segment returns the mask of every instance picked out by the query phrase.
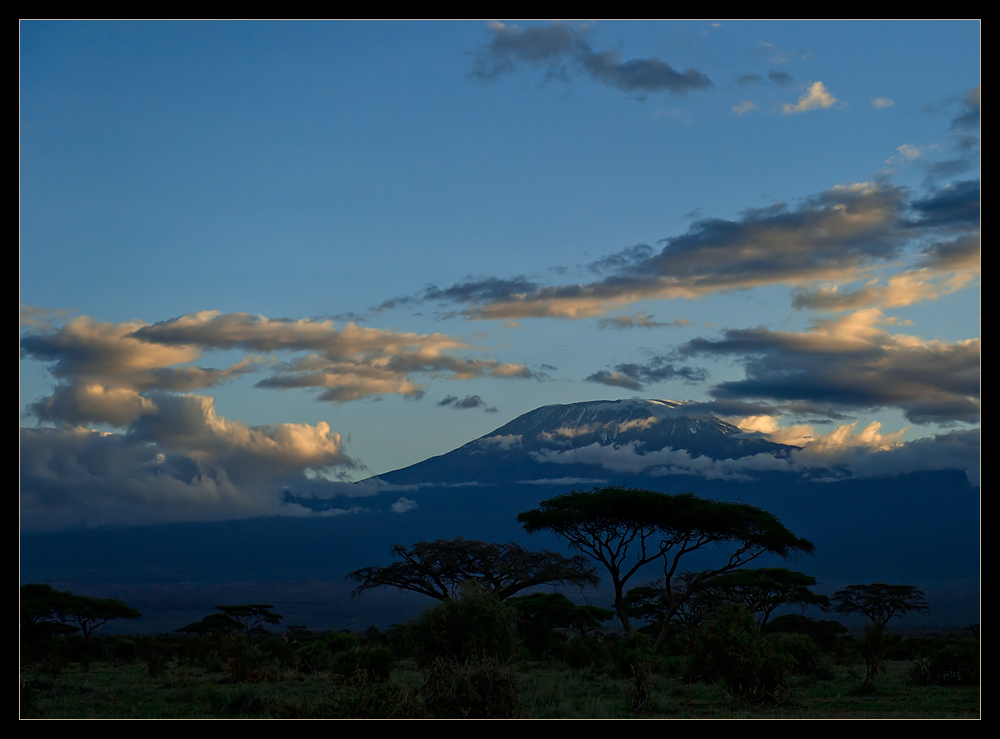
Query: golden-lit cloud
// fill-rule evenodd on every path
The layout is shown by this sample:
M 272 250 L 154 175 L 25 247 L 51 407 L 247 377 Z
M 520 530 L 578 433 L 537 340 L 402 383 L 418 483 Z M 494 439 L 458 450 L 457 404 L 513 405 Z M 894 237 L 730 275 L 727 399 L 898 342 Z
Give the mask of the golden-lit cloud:
M 148 394 L 161 391 L 186 392 L 213 387 L 267 367 L 271 374 L 256 385 L 263 388 L 321 388 L 320 401 L 345 402 L 383 394 L 418 397 L 425 387 L 414 379 L 415 374 L 458 380 L 483 377 L 518 378 L 534 376 L 525 366 L 496 360 L 453 356 L 452 351 L 469 348 L 465 341 L 443 334 L 421 334 L 362 327 L 350 322 L 339 329 L 332 320 L 274 320 L 261 316 L 204 311 L 150 325 L 142 322 L 98 323 L 83 315 L 60 328 L 30 333 L 22 337 L 22 349 L 28 356 L 48 363 L 51 374 L 61 382 L 48 397 L 37 400 L 31 407 L 38 419 L 75 424 L 106 423 L 122 427 L 156 410 Z M 241 350 L 253 352 L 228 368 L 214 369 L 192 365 L 208 350 Z M 310 352 L 282 363 L 266 363 L 258 354 Z
M 829 108 L 839 102 L 834 96 L 829 93 L 822 82 L 816 80 L 794 105 L 790 104 L 784 104 L 782 113 L 787 114 L 792 114 L 803 113 L 808 111 Z
M 931 341 L 904 334 L 893 334 L 877 326 L 886 321 L 881 310 L 872 307 L 831 320 L 817 320 L 810 331 L 798 333 L 772 331 L 763 327 L 724 331 L 720 340 L 697 338 L 681 347 L 681 355 L 742 357 L 746 377 L 742 380 L 721 382 L 709 390 L 717 399 L 740 400 L 764 400 L 781 403 L 802 402 L 843 410 L 898 408 L 914 423 L 978 422 L 980 411 L 980 339 L 953 342 Z

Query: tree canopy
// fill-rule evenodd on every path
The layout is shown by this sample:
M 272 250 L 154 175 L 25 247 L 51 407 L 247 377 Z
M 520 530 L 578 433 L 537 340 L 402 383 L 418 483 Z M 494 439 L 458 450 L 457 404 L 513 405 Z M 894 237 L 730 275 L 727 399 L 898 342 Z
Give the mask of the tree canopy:
M 423 594 L 439 600 L 452 600 L 463 583 L 474 581 L 503 601 L 524 589 L 540 585 L 567 583 L 579 586 L 597 584 L 598 578 L 583 556 L 569 558 L 546 550 L 532 552 L 515 543 L 499 544 L 459 538 L 418 543 L 408 548 L 398 545 L 392 547 L 392 554 L 403 560 L 384 567 L 365 567 L 346 576 L 359 584 L 352 592 L 355 596 L 368 589 L 389 586 Z
M 252 640 L 253 634 L 263 632 L 265 628 L 264 624 L 277 624 L 282 620 L 283 616 L 272 612 L 273 604 L 252 603 L 237 605 L 216 605 L 215 607 L 225 615 L 241 624 L 247 636 L 248 640 Z M 225 623 L 223 619 L 217 617 L 210 625 L 219 626 Z M 202 624 L 217 615 L 214 614 L 202 620 Z
M 615 609 L 627 633 L 633 632 L 624 601 L 624 586 L 645 565 L 660 561 L 663 567 L 666 603 L 670 612 L 677 606 L 671 584 L 683 556 L 712 544 L 731 545 L 730 554 L 719 567 L 699 573 L 692 585 L 693 591 L 705 580 L 727 571 L 739 568 L 766 553 L 786 558 L 796 553 L 813 553 L 814 544 L 791 533 L 772 513 L 746 504 L 714 501 L 689 494 L 668 494 L 646 490 L 608 486 L 587 492 L 575 491 L 543 501 L 538 508 L 520 513 L 518 519 L 528 532 L 548 530 L 561 536 L 574 548 L 602 565 L 609 572 L 615 591 Z M 663 624 L 659 645 L 665 637 L 669 617 Z
M 244 624 L 226 613 L 218 612 L 207 616 L 199 621 L 193 622 L 176 630 L 176 632 L 199 635 L 221 636 L 238 632 L 244 630 Z
M 929 606 L 922 591 L 910 585 L 891 585 L 883 583 L 874 583 L 866 585 L 852 585 L 835 593 L 832 600 L 835 604 L 834 609 L 839 613 L 861 613 L 867 617 L 877 629 L 882 630 L 893 617 L 929 610 Z
M 815 593 L 810 588 L 816 585 L 816 579 L 804 573 L 784 568 L 760 568 L 729 571 L 707 581 L 705 587 L 715 598 L 745 605 L 755 616 L 759 626 L 765 626 L 774 610 L 783 605 L 794 605 L 803 608 L 809 604 L 825 608 L 831 604 L 827 596 Z
M 111 620 L 120 619 L 135 619 L 141 616 L 140 612 L 118 599 L 105 599 L 76 595 L 68 591 L 59 591 L 46 584 L 31 583 L 21 586 L 21 624 L 28 640 L 38 640 L 64 633 L 80 630 L 87 639 L 94 630 Z

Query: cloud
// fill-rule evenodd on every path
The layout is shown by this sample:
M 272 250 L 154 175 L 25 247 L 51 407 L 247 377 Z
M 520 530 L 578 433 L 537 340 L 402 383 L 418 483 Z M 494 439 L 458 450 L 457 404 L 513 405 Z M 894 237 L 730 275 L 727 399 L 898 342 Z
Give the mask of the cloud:
M 684 344 L 679 353 L 683 356 L 734 356 L 742 358 L 747 379 L 720 383 L 712 387 L 711 394 L 718 399 L 748 400 L 755 399 L 778 402 L 801 401 L 843 409 L 898 408 L 913 423 L 977 422 L 979 414 L 981 344 L 977 338 L 958 342 L 923 341 L 916 337 L 892 334 L 873 325 L 883 318 L 879 309 L 866 309 L 835 320 L 818 320 L 811 331 L 803 333 L 776 332 L 762 327 L 740 330 L 726 330 L 719 341 L 699 338 Z
M 567 477 L 561 478 L 543 478 L 531 480 L 519 480 L 518 484 L 537 485 L 575 485 L 579 486 L 586 485 L 603 485 L 608 483 L 607 479 L 593 478 Z
M 601 370 L 587 377 L 586 381 L 638 391 L 645 389 L 646 385 L 672 380 L 682 380 L 687 384 L 701 382 L 706 379 L 707 374 L 704 369 L 685 366 L 675 366 L 667 356 L 654 356 L 643 364 L 617 364 L 613 371 Z
M 529 454 L 537 462 L 551 464 L 592 464 L 616 473 L 649 474 L 654 476 L 691 475 L 714 480 L 751 481 L 757 473 L 778 472 L 790 473 L 816 481 L 831 481 L 848 478 L 879 477 L 920 471 L 958 469 L 965 471 L 972 485 L 979 485 L 980 434 L 978 429 L 941 434 L 907 443 L 900 440 L 901 433 L 882 434 L 878 423 L 874 422 L 858 432 L 854 423 L 841 426 L 828 434 L 815 436 L 805 442 L 803 448 L 780 454 L 761 453 L 735 459 L 714 460 L 706 456 L 692 457 L 688 451 L 668 448 L 644 452 L 641 442 L 633 441 L 623 445 L 593 443 L 587 446 L 563 450 L 543 449 Z
M 155 411 L 155 405 L 141 395 L 157 389 L 182 392 L 213 387 L 256 369 L 257 359 L 250 356 L 227 368 L 176 367 L 172 365 L 191 363 L 200 357 L 199 348 L 189 345 L 152 343 L 136 337 L 135 333 L 146 325 L 140 322 L 98 323 L 83 315 L 58 329 L 25 335 L 21 340 L 22 350 L 26 355 L 50 364 L 49 372 L 61 381 L 50 396 L 34 402 L 29 408 L 42 421 L 64 421 L 74 424 L 101 422 L 123 427 L 145 414 Z
M 910 208 L 915 217 L 906 220 L 903 226 L 920 230 L 927 238 L 922 241 L 911 268 L 892 275 L 887 279 L 871 278 L 865 286 L 854 290 L 841 290 L 838 284 L 796 289 L 793 294 L 793 305 L 797 308 L 843 311 L 872 306 L 887 308 L 903 307 L 952 293 L 970 286 L 981 270 L 981 239 L 979 233 L 980 207 L 980 186 L 978 180 L 951 184 L 912 202 Z
M 968 271 L 979 272 L 981 268 L 981 239 L 979 233 L 963 235 L 953 240 L 935 242 L 926 247 L 917 266 L 930 270 L 945 272 L 955 272 Z
M 50 309 L 22 304 L 19 307 L 19 321 L 21 326 L 25 326 L 43 330 L 51 330 L 54 324 L 62 321 L 66 319 L 71 312 L 64 309 Z
M 460 399 L 456 396 L 449 395 L 441 401 L 436 404 L 439 407 L 451 407 L 458 410 L 482 408 L 484 412 L 491 413 L 499 412 L 497 408 L 489 406 L 479 395 L 468 395 L 464 398 Z
M 949 130 L 958 156 L 935 162 L 928 167 L 927 181 L 933 181 L 955 176 L 964 171 L 974 168 L 979 164 L 980 154 L 981 88 L 978 86 L 966 92 L 958 101 L 961 107 L 953 118 Z
M 606 329 L 625 330 L 633 328 L 655 328 L 672 326 L 675 327 L 682 327 L 691 325 L 690 321 L 683 319 L 678 319 L 668 322 L 658 322 L 648 314 L 640 313 L 633 316 L 616 316 L 599 319 L 597 323 L 599 329 Z
M 807 92 L 803 94 L 795 105 L 787 104 L 783 105 L 783 114 L 793 114 L 806 112 L 811 110 L 824 109 L 831 107 L 840 101 L 833 97 L 826 89 L 822 82 L 816 80 L 809 88 Z
M 735 423 L 741 430 L 763 437 L 770 441 L 783 444 L 801 447 L 815 438 L 816 434 L 812 426 L 806 425 L 795 425 L 788 427 L 780 427 L 777 416 L 769 415 L 756 415 L 739 419 Z
M 872 100 L 872 107 L 876 109 L 881 109 L 893 106 L 895 104 L 893 100 L 885 97 L 877 97 Z
M 401 496 L 390 507 L 393 512 L 398 513 L 405 513 L 414 510 L 418 508 L 417 502 Z
M 502 287 L 499 280 L 489 281 L 489 293 L 480 292 L 481 281 L 457 284 L 445 290 L 433 288 L 435 298 L 446 293 L 467 304 L 461 315 L 475 319 L 518 319 L 532 317 L 584 318 L 598 316 L 638 300 L 696 298 L 721 290 L 741 289 L 776 283 L 795 284 L 808 281 L 856 279 L 856 272 L 865 266 L 897 257 L 909 242 L 920 234 L 902 220 L 906 206 L 904 190 L 883 184 L 863 183 L 837 187 L 807 199 L 794 209 L 783 205 L 745 211 L 739 220 L 707 219 L 693 223 L 686 234 L 665 239 L 661 252 L 649 252 L 632 247 L 595 263 L 617 270 L 600 281 L 584 284 L 543 287 L 516 280 Z
M 793 81 L 791 75 L 783 71 L 769 70 L 767 77 L 773 83 L 780 86 L 787 87 L 791 85 Z
M 753 85 L 758 84 L 762 82 L 762 78 L 755 74 L 747 74 L 737 77 L 737 84 L 742 86 L 747 85 Z
M 155 398 L 158 413 L 144 416 L 123 434 L 101 432 L 78 427 L 21 429 L 21 524 L 28 529 L 150 524 L 172 521 L 205 521 L 265 515 L 301 515 L 283 505 L 283 492 L 291 487 L 302 495 L 334 484 L 314 472 L 361 467 L 344 452 L 342 440 L 327 424 L 285 424 L 252 427 L 217 416 L 211 397 L 164 394 Z
M 522 447 L 522 435 L 518 434 L 511 434 L 509 435 L 498 435 L 490 437 L 486 437 L 478 440 L 478 445 L 482 447 L 497 447 L 502 450 L 506 451 L 510 449 Z
M 72 320 L 60 329 L 28 334 L 20 340 L 24 354 L 49 364 L 52 375 L 61 381 L 51 396 L 36 401 L 30 408 L 40 420 L 69 422 L 74 424 L 106 422 L 122 427 L 155 410 L 147 396 L 154 391 L 186 392 L 215 386 L 268 365 L 272 374 L 257 383 L 258 388 L 321 388 L 318 400 L 345 402 L 381 394 L 421 397 L 425 389 L 413 379 L 418 373 L 454 379 L 536 377 L 526 366 L 485 359 L 456 357 L 449 352 L 468 347 L 464 341 L 442 334 L 405 333 L 347 324 L 340 329 L 331 320 L 278 320 L 241 313 L 232 314 L 204 311 L 150 325 L 140 322 L 98 323 L 85 316 Z M 235 350 L 262 352 L 311 352 L 280 364 L 266 364 L 254 354 L 227 368 L 214 369 L 188 365 L 200 358 L 204 350 Z
M 590 263 L 588 267 L 591 271 L 600 274 L 614 273 L 629 269 L 645 262 L 655 254 L 653 247 L 645 244 L 637 244 L 623 249 L 617 252 Z
M 476 54 L 471 76 L 484 81 L 491 81 L 524 67 L 545 69 L 546 78 L 567 78 L 571 69 L 581 72 L 593 81 L 613 87 L 624 92 L 644 94 L 662 92 L 680 94 L 713 86 L 707 76 L 694 68 L 679 72 L 658 57 L 622 60 L 619 49 L 595 51 L 588 42 L 589 25 L 572 26 L 560 23 L 522 28 L 518 26 L 494 22 L 489 27 L 490 39 Z
M 962 107 L 951 123 L 950 130 L 958 136 L 959 149 L 968 150 L 978 147 L 979 133 L 981 118 L 981 85 L 967 91 L 961 100 Z
M 751 101 L 747 100 L 731 108 L 732 112 L 740 115 L 751 110 L 756 109 L 757 106 Z
M 975 228 L 979 225 L 981 209 L 981 192 L 980 181 L 976 179 L 949 184 L 912 203 L 911 207 L 919 216 L 913 225 L 926 228 Z
M 796 290 L 793 294 L 793 306 L 798 309 L 805 308 L 838 312 L 870 307 L 889 308 L 903 307 L 938 298 L 966 288 L 975 280 L 980 271 L 980 237 L 976 235 L 960 237 L 951 241 L 931 244 L 926 250 L 916 269 L 901 272 L 891 276 L 883 283 L 877 279 L 870 280 L 864 287 L 851 291 L 842 291 L 836 286 Z
M 796 286 L 800 308 L 811 304 L 810 291 L 830 291 L 835 286 L 872 278 L 873 267 L 898 265 L 899 259 L 918 257 L 927 244 L 978 232 L 981 189 L 977 180 L 953 183 L 913 198 L 905 189 L 882 182 L 839 186 L 810 197 L 793 207 L 780 203 L 764 208 L 747 209 L 736 219 L 703 219 L 692 223 L 686 233 L 661 240 L 660 251 L 639 243 L 592 262 L 588 268 L 604 277 L 589 283 L 544 286 L 522 277 L 510 279 L 492 278 L 461 282 L 444 289 L 431 285 L 417 299 L 459 303 L 465 306 L 449 314 L 476 320 L 542 317 L 577 319 L 604 316 L 600 328 L 629 328 L 628 319 L 605 315 L 645 299 L 695 299 L 718 291 L 739 290 L 781 283 Z M 916 294 L 920 300 L 960 288 L 964 277 L 952 279 L 936 274 L 896 279 L 890 291 L 898 302 L 905 291 L 898 290 L 905 280 L 935 284 L 930 289 Z M 870 292 L 848 303 L 852 306 L 868 304 Z M 805 288 L 806 283 L 831 283 L 817 288 Z

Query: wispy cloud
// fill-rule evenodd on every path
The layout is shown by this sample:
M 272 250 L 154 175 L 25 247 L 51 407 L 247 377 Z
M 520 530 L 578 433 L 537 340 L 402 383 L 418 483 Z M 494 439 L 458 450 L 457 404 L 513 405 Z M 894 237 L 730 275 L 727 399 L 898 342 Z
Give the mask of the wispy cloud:
M 688 384 L 702 382 L 708 377 L 705 369 L 674 364 L 669 356 L 654 356 L 644 363 L 626 363 L 615 365 L 613 370 L 601 370 L 587 377 L 586 381 L 637 391 L 645 389 L 648 385 L 672 380 L 681 380 Z
M 633 246 L 593 264 L 610 265 L 612 273 L 600 281 L 584 284 L 543 287 L 521 278 L 505 281 L 498 278 L 456 284 L 444 290 L 433 286 L 425 292 L 425 299 L 449 298 L 454 301 L 467 303 L 461 314 L 472 319 L 518 319 L 530 317 L 583 318 L 606 314 L 631 302 L 647 299 L 697 298 L 714 292 L 779 283 L 855 279 L 856 271 L 866 265 L 895 258 L 916 233 L 904 224 L 905 191 L 885 184 L 863 183 L 837 187 L 808 199 L 793 209 L 779 203 L 768 208 L 746 210 L 738 220 L 708 219 L 695 222 L 686 234 L 666 239 L 660 252 Z
M 523 277 L 477 279 L 442 288 L 431 285 L 423 294 L 401 300 L 432 300 L 465 305 L 454 313 L 472 319 L 579 318 L 602 317 L 601 328 L 627 328 L 642 324 L 605 314 L 645 299 L 699 298 L 716 292 L 785 283 L 798 286 L 798 307 L 806 307 L 809 292 L 829 292 L 831 287 L 873 278 L 870 271 L 935 243 L 978 233 L 979 181 L 959 182 L 912 199 L 905 189 L 882 182 L 839 186 L 805 199 L 794 208 L 783 204 L 745 210 L 737 220 L 705 219 L 694 222 L 685 234 L 664 239 L 658 252 L 648 245 L 633 245 L 590 263 L 589 269 L 605 277 L 590 283 L 545 286 Z M 910 276 L 910 283 L 931 281 L 946 291 L 959 288 L 965 278 L 939 275 Z M 951 248 L 956 254 L 973 248 L 967 239 Z M 803 285 L 826 282 L 830 285 L 807 288 Z M 906 280 L 901 277 L 894 282 L 898 288 Z
M 635 328 L 683 327 L 691 325 L 691 322 L 685 319 L 677 319 L 667 322 L 656 321 L 652 315 L 642 313 L 631 316 L 615 316 L 599 319 L 597 323 L 599 329 L 606 329 L 625 330 Z
M 487 413 L 495 413 L 499 410 L 494 406 L 489 406 L 479 395 L 468 395 L 461 399 L 456 396 L 450 395 L 435 404 L 439 407 L 450 407 L 458 410 L 477 409 L 481 408 Z
M 769 70 L 767 75 L 769 80 L 773 83 L 780 86 L 787 87 L 793 83 L 793 78 L 787 72 L 774 70 Z
M 648 94 L 658 92 L 670 92 L 678 94 L 711 87 L 712 83 L 705 74 L 693 68 L 680 72 L 658 57 L 623 59 L 619 49 L 594 50 L 588 40 L 590 26 L 555 23 L 544 26 L 521 27 L 494 22 L 489 27 L 490 40 L 477 52 L 471 74 L 476 79 L 491 81 L 524 67 L 543 69 L 547 78 L 566 78 L 572 72 L 580 72 L 592 80 L 628 93 Z

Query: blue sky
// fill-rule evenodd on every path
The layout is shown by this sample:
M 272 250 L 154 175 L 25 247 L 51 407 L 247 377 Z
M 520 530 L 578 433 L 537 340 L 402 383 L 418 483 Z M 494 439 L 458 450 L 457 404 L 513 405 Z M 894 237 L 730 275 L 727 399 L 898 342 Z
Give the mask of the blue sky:
M 20 28 L 20 236 L 22 501 L 39 527 L 115 523 L 115 495 L 93 502 L 94 485 L 150 506 L 141 522 L 274 514 L 282 488 L 298 480 L 359 479 L 444 453 L 541 404 L 636 396 L 700 402 L 748 431 L 819 449 L 843 442 L 876 450 L 978 428 L 980 307 L 978 233 L 980 30 L 979 22 L 472 22 L 177 23 L 23 22 Z M 234 466 L 256 469 L 262 482 L 240 483 Z M 143 478 L 154 467 L 173 493 Z

